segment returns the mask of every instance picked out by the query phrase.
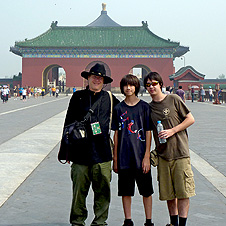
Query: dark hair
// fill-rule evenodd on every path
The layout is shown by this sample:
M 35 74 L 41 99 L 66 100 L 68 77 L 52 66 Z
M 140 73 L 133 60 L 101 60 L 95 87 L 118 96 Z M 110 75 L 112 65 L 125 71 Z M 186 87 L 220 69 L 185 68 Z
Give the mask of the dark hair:
M 135 75 L 129 74 L 127 75 L 126 75 L 121 79 L 120 84 L 121 93 L 124 94 L 124 86 L 131 85 L 131 86 L 135 86 L 135 95 L 137 96 L 140 90 L 140 84 L 139 80 Z
M 161 88 L 162 90 L 163 82 L 162 77 L 156 72 L 150 72 L 144 79 L 144 87 L 146 88 L 147 81 L 149 78 L 150 81 L 155 80 L 159 82 Z
M 179 86 L 179 89 L 182 89 L 182 86 Z

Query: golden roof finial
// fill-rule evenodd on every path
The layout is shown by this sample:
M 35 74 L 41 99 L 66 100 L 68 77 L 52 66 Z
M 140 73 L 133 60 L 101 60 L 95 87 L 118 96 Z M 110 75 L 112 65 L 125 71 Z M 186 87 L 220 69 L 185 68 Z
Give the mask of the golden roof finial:
M 106 3 L 102 3 L 102 11 L 106 11 Z

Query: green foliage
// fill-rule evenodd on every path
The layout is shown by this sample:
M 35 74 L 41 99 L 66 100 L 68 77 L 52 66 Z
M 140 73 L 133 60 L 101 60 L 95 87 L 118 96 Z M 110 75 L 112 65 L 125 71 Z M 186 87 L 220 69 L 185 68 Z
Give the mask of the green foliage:
M 217 79 L 225 79 L 226 77 L 224 74 L 222 74 L 218 76 Z

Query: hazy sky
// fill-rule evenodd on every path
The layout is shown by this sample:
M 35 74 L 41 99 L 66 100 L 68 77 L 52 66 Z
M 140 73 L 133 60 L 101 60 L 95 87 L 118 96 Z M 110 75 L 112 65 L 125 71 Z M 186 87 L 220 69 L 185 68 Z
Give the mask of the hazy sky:
M 47 0 L 0 0 L 0 23 L 1 27 L 0 46 L 0 77 L 9 77 L 22 71 L 22 58 L 10 52 L 9 53 L 10 46 L 14 46 L 15 41 L 21 41 L 26 38 L 30 39 L 36 37 L 49 29 L 52 21 L 58 21 L 58 26 L 86 26 L 97 18 L 101 13 L 103 1 L 107 4 L 107 13 L 116 22 L 123 26 L 141 26 L 141 21 L 147 21 L 149 29 L 155 34 L 165 39 L 169 39 L 179 42 L 184 46 L 189 46 L 190 50 L 185 56 L 185 66 L 190 65 L 202 74 L 206 75 L 206 79 L 211 78 L 215 78 L 222 74 L 226 74 L 226 0 L 129 0 Z M 176 71 L 184 65 L 184 58 L 176 58 L 175 63 Z

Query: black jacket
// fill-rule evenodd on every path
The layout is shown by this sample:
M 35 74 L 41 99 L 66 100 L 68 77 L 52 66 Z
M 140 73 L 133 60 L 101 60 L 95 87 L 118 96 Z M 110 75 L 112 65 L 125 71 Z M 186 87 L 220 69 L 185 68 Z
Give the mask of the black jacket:
M 90 108 L 91 108 L 94 102 L 101 98 L 101 100 L 86 124 L 86 127 L 88 135 L 88 140 L 80 145 L 73 147 L 73 156 L 69 160 L 75 163 L 87 165 L 105 162 L 112 160 L 112 155 L 109 140 L 109 132 L 110 112 L 111 106 L 109 94 L 105 90 L 98 93 L 95 93 L 87 89 L 85 89 L 74 93 L 70 101 L 66 117 L 64 126 L 68 125 L 72 123 L 76 120 L 78 121 L 82 121 Z M 97 135 L 93 135 L 90 124 L 94 122 L 99 122 L 101 129 L 102 133 Z M 65 160 L 67 155 L 67 151 L 63 142 L 62 141 L 59 153 L 58 159 Z M 113 94 L 113 107 L 117 105 L 119 102 Z

